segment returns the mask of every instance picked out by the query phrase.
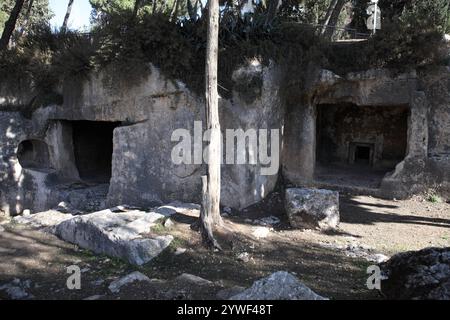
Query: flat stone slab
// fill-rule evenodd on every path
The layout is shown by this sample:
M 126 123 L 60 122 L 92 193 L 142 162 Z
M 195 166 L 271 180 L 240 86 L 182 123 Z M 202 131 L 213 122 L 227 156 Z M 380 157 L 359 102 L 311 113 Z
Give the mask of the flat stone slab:
M 169 210 L 165 207 L 151 212 L 147 212 L 138 210 L 134 210 L 123 212 L 118 212 L 114 209 L 108 209 L 85 215 L 77 216 L 73 218 L 62 222 L 56 228 L 56 235 L 62 239 L 99 254 L 102 254 L 123 259 L 134 265 L 141 265 L 148 262 L 161 253 L 170 244 L 173 239 L 172 235 L 157 236 L 150 234 L 151 229 L 160 219 L 174 214 L 177 210 Z
M 55 210 L 50 210 L 46 211 L 33 214 L 13 217 L 13 222 L 28 225 L 35 228 L 44 228 L 45 231 L 54 232 L 54 228 L 59 224 L 64 221 L 65 221 L 74 217 L 73 215 L 67 213 L 63 213 Z
M 291 226 L 295 228 L 318 229 L 331 229 L 336 228 L 340 221 L 339 210 L 339 192 L 322 189 L 290 188 L 286 189 L 285 198 L 285 208 Z
M 278 271 L 265 278 L 259 280 L 253 283 L 251 287 L 229 298 L 229 300 L 329 300 L 312 291 L 312 290 L 303 284 L 293 275 L 284 271 Z

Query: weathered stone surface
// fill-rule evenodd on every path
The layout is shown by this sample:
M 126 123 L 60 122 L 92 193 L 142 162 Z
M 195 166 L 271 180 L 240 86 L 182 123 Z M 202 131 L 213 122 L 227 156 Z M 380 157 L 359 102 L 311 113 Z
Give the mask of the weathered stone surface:
M 381 284 L 381 291 L 388 299 L 419 299 L 450 300 L 450 248 L 427 248 L 422 250 L 406 252 L 395 255 L 385 263 L 380 264 L 383 277 Z
M 100 254 L 104 254 L 115 257 L 121 258 L 132 264 L 141 265 L 151 260 L 164 250 L 172 241 L 173 237 L 169 235 L 165 236 L 157 236 L 143 235 L 150 232 L 150 228 L 159 220 L 167 215 L 155 212 L 145 212 L 136 210 L 125 212 L 113 212 L 108 209 L 105 210 L 73 218 L 62 222 L 56 228 L 56 233 L 61 239 L 78 245 L 83 248 L 88 249 Z
M 0 209 L 12 215 L 19 214 L 25 209 L 37 212 L 48 210 L 63 201 L 84 212 L 91 212 L 124 203 L 147 207 L 176 200 L 199 202 L 201 186 L 200 177 L 204 172 L 205 165 L 175 165 L 171 160 L 171 151 L 176 142 L 170 141 L 174 129 L 187 129 L 193 137 L 193 123 L 204 119 L 203 99 L 192 92 L 182 82 L 165 78 L 157 68 L 151 67 L 152 72 L 137 83 L 124 82 L 114 71 L 106 69 L 96 74 L 91 74 L 85 82 L 67 80 L 60 93 L 64 97 L 62 105 L 49 105 L 30 112 L 24 112 L 35 95 L 25 82 L 18 91 L 16 84 L 0 86 Z M 449 70 L 445 67 L 426 77 L 414 72 L 399 75 L 387 70 L 374 70 L 338 76 L 327 70 L 309 70 L 302 98 L 289 101 L 280 95 L 280 72 L 274 64 L 266 67 L 254 60 L 234 71 L 229 96 L 220 99 L 220 120 L 222 129 L 279 129 L 281 133 L 282 157 L 274 157 L 281 163 L 285 180 L 300 186 L 315 186 L 317 133 L 317 106 L 327 104 L 353 104 L 359 107 L 390 106 L 404 106 L 409 109 L 408 128 L 408 143 L 405 159 L 383 178 L 377 194 L 386 197 L 403 198 L 431 187 L 450 195 L 449 102 Z M 75 161 L 71 121 L 103 121 L 120 123 L 113 133 L 112 177 L 108 186 L 98 193 L 63 188 L 67 183 L 79 181 L 80 177 Z M 222 205 L 236 209 L 241 209 L 261 200 L 274 189 L 278 175 L 262 175 L 261 171 L 265 166 L 258 164 L 231 165 L 223 164 L 222 169 Z M 21 141 L 32 139 L 48 145 L 48 162 L 44 168 L 25 168 L 20 164 L 17 154 Z M 384 137 L 376 137 L 376 145 L 383 145 Z
M 118 293 L 122 287 L 131 283 L 138 281 L 145 281 L 149 282 L 152 280 L 145 275 L 140 272 L 136 271 L 112 282 L 108 287 L 109 290 L 113 293 Z
M 304 285 L 293 275 L 287 272 L 279 271 L 267 277 L 257 281 L 248 289 L 238 294 L 231 297 L 230 300 L 327 300 L 327 299 L 315 293 L 310 289 Z
M 298 228 L 315 228 L 324 229 L 335 228 L 338 224 L 340 220 L 339 215 L 339 193 L 334 191 L 319 189 L 291 188 L 286 190 L 285 197 L 285 207 L 291 226 Z
M 13 218 L 14 222 L 22 224 L 26 224 L 36 228 L 44 228 L 50 232 L 54 232 L 54 228 L 60 223 L 69 219 L 73 218 L 73 215 L 66 213 L 62 213 L 58 211 L 52 210 L 47 211 L 34 214 L 22 216 L 17 216 Z
M 268 129 L 276 129 L 279 133 L 279 150 L 281 150 L 282 131 L 285 111 L 280 94 L 280 72 L 274 64 L 264 68 L 258 60 L 254 60 L 235 71 L 233 75 L 234 85 L 231 99 L 221 99 L 219 108 L 220 114 L 220 122 L 223 136 L 226 137 L 226 129 L 240 129 L 244 132 L 251 132 L 251 130 Z M 242 209 L 260 201 L 266 197 L 274 188 L 278 178 L 278 170 L 280 162 L 280 153 L 272 143 L 270 133 L 268 139 L 268 146 L 272 148 L 268 154 L 272 156 L 272 165 L 275 169 L 274 173 L 268 175 L 262 174 L 262 170 L 267 169 L 270 165 L 264 165 L 257 159 L 257 164 L 252 164 L 222 165 L 221 205 L 237 209 Z

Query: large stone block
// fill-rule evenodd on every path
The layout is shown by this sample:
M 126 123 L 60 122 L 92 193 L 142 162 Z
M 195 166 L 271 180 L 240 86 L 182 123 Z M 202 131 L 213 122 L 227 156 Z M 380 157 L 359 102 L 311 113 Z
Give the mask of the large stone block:
M 328 229 L 337 227 L 340 221 L 339 212 L 339 193 L 334 191 L 319 189 L 291 188 L 286 190 L 285 197 L 285 206 L 291 227 L 298 228 Z
M 90 214 L 79 216 L 73 218 L 62 222 L 56 228 L 56 235 L 62 239 L 99 254 L 104 254 L 123 259 L 132 264 L 141 265 L 149 261 L 158 255 L 170 244 L 173 239 L 172 235 L 159 236 L 151 234 L 151 228 L 159 220 L 171 214 L 165 210 L 156 210 L 156 212 L 147 212 L 135 210 L 124 212 L 114 212 L 109 209 Z

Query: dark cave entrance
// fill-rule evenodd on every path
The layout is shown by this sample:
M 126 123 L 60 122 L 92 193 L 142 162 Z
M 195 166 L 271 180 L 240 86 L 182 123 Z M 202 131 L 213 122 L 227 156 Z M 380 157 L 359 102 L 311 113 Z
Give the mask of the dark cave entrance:
M 99 183 L 109 183 L 111 178 L 112 168 L 113 140 L 113 130 L 120 125 L 120 122 L 83 121 L 71 121 L 74 152 L 76 166 L 78 170 L 80 178 L 86 182 Z
M 397 164 L 405 158 L 407 145 L 408 118 L 409 110 L 407 106 L 359 106 L 352 104 L 326 104 L 317 106 L 316 161 L 315 180 L 332 185 L 344 185 L 371 188 L 378 188 L 385 174 L 393 170 Z

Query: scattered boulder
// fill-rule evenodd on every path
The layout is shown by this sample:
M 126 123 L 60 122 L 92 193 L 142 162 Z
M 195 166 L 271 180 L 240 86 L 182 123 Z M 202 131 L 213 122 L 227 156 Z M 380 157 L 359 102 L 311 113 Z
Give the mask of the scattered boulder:
M 232 296 L 229 300 L 328 300 L 320 295 L 318 295 L 306 286 L 301 283 L 294 275 L 284 271 L 279 271 L 265 278 L 256 281 L 251 287 L 236 295 Z
M 4 232 L 5 231 L 4 226 L 3 228 L 0 224 L 0 232 Z
M 53 210 L 58 211 L 62 213 L 69 213 L 75 215 L 83 213 L 79 210 L 73 207 L 71 204 L 64 201 L 63 201 L 59 203 L 58 204 Z
M 179 255 L 183 254 L 188 250 L 185 248 L 176 248 L 175 252 L 174 253 L 175 255 Z
M 252 234 L 255 238 L 260 239 L 268 237 L 270 233 L 270 229 L 266 227 L 256 227 L 255 229 L 254 227 Z
M 285 199 L 285 207 L 291 226 L 295 228 L 318 229 L 322 229 L 324 230 L 336 228 L 340 221 L 339 214 L 339 192 L 322 189 L 291 188 L 286 190 Z
M 164 227 L 169 229 L 173 227 L 174 226 L 174 222 L 169 218 L 165 220 L 163 226 L 164 224 Z
M 130 284 L 136 281 L 142 281 L 151 282 L 150 278 L 140 272 L 136 271 L 135 271 L 119 279 L 112 282 L 108 287 L 109 290 L 113 293 L 118 293 L 123 286 Z
M 31 288 L 31 282 L 30 280 L 22 281 L 21 280 L 16 278 L 12 281 L 11 282 L 6 284 L 0 285 L 0 291 L 4 291 L 8 296 L 10 299 L 15 300 L 26 300 L 34 298 L 34 296 L 26 291 Z
M 254 223 L 263 226 L 272 226 L 276 225 L 280 223 L 280 219 L 274 216 L 269 216 L 260 219 L 254 220 Z
M 44 230 L 52 233 L 55 231 L 55 227 L 62 222 L 74 217 L 70 214 L 64 213 L 58 211 L 52 210 L 41 212 L 34 214 L 25 215 L 13 217 L 13 221 L 17 223 L 24 224 L 28 225 L 35 228 L 44 229 Z
M 250 261 L 250 254 L 247 252 L 243 252 L 239 254 L 238 253 L 237 258 L 238 260 L 246 263 Z
M 419 251 L 411 251 L 402 253 L 395 255 L 385 263 L 380 264 L 382 274 L 381 291 L 389 299 L 415 299 L 450 300 L 450 248 L 427 248 Z
M 349 244 L 345 245 L 329 242 L 319 242 L 319 245 L 325 248 L 333 249 L 341 251 L 348 257 L 355 258 L 361 258 L 367 261 L 372 262 L 378 264 L 386 261 L 390 258 L 385 255 L 380 253 L 376 253 L 374 249 L 368 246 L 357 243 L 356 241 Z
M 156 212 L 146 212 L 137 210 L 124 212 L 113 212 L 108 209 L 93 213 L 76 217 L 64 221 L 56 227 L 56 235 L 64 240 L 78 245 L 83 248 L 91 250 L 96 253 L 103 254 L 123 259 L 134 265 L 141 265 L 148 262 L 162 252 L 170 244 L 173 239 L 171 235 L 160 236 L 149 234 L 151 227 L 155 225 L 159 220 L 166 216 Z

